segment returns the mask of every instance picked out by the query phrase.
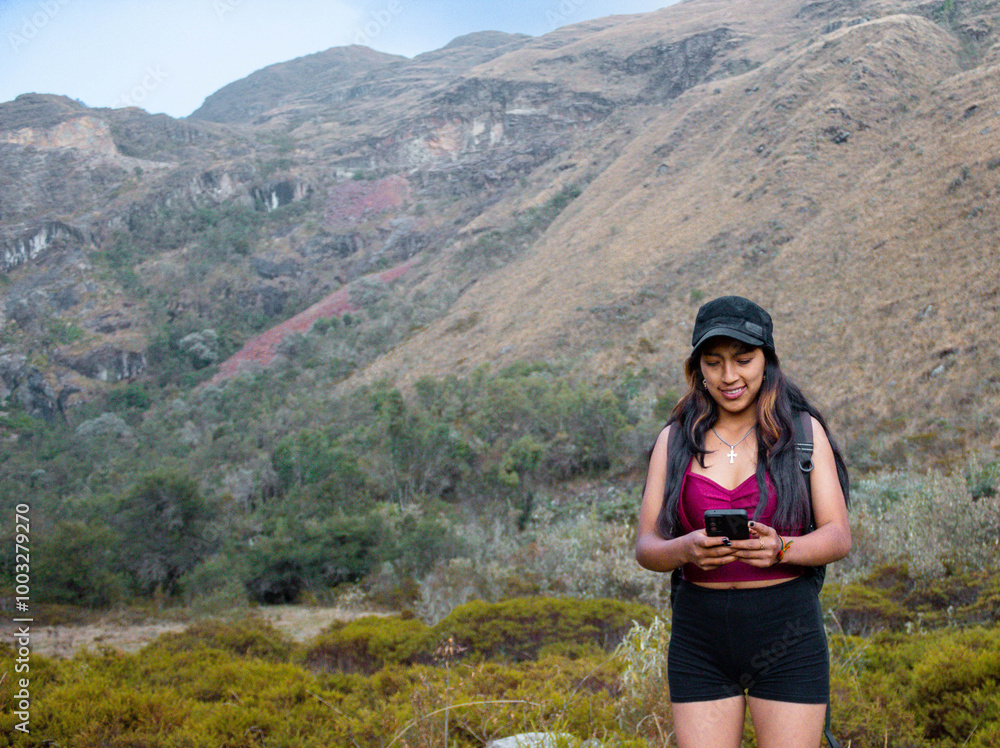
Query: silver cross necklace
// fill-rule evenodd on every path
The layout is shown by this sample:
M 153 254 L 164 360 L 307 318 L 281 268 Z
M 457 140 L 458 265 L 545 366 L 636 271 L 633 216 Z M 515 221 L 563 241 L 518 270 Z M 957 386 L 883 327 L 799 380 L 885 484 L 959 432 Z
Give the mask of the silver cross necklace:
M 733 465 L 737 454 L 734 448 L 737 446 L 755 429 L 755 424 L 746 432 L 742 438 L 738 440 L 735 444 L 731 444 L 720 436 L 714 427 L 712 427 L 713 433 L 725 444 L 731 448 L 727 455 L 729 458 L 729 463 Z

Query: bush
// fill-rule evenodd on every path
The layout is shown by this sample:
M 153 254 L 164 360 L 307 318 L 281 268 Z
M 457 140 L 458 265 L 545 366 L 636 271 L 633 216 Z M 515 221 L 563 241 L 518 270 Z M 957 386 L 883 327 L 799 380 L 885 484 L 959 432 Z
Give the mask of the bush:
M 109 527 L 91 525 L 76 521 L 65 521 L 59 523 L 49 537 L 40 539 L 35 548 L 33 574 L 40 602 L 52 604 L 71 604 L 85 607 L 102 608 L 110 606 L 122 599 L 125 581 L 113 568 L 117 555 L 114 550 L 122 541 Z
M 619 707 L 622 721 L 638 734 L 642 734 L 649 740 L 666 744 L 665 736 L 671 733 L 672 721 L 666 667 L 666 662 L 670 631 L 669 624 L 658 616 L 646 627 L 635 622 L 614 653 L 625 665 L 620 678 L 623 692 Z
M 455 532 L 467 542 L 468 556 L 437 564 L 420 583 L 420 599 L 417 604 L 418 613 L 429 621 L 439 621 L 457 605 L 476 599 L 495 602 L 512 596 L 555 595 L 584 598 L 611 598 L 637 601 L 650 606 L 666 606 L 669 595 L 669 575 L 645 570 L 636 564 L 634 554 L 634 532 L 628 525 L 604 522 L 597 510 L 581 514 L 577 506 L 564 512 L 570 517 L 558 519 L 549 503 L 541 503 L 523 532 L 515 532 L 513 519 L 492 516 L 489 522 L 470 522 L 456 528 Z
M 420 577 L 426 575 L 439 561 L 446 561 L 466 552 L 466 544 L 452 528 L 439 519 L 406 515 L 385 543 L 383 553 L 385 557 L 390 558 L 398 574 L 405 576 Z
M 496 659 L 519 661 L 534 659 L 541 648 L 556 644 L 592 644 L 606 651 L 613 650 L 636 621 L 647 624 L 652 621 L 656 611 L 646 606 L 607 599 L 585 600 L 566 598 L 519 598 L 496 603 L 473 601 L 460 606 L 433 628 L 440 642 L 452 636 L 472 659 Z
M 253 601 L 269 604 L 294 602 L 302 590 L 327 588 L 346 582 L 356 582 L 371 572 L 380 561 L 379 548 L 383 533 L 382 522 L 377 516 L 333 517 L 321 522 L 314 521 L 292 526 L 278 527 L 273 535 L 259 539 L 247 553 L 248 576 L 245 582 L 247 591 Z
M 859 482 L 852 490 L 852 528 L 855 532 L 855 543 L 851 555 L 837 569 L 844 571 L 860 567 L 869 569 L 905 558 L 913 572 L 921 576 L 936 576 L 963 571 L 990 571 L 996 568 L 996 539 L 1000 534 L 1000 514 L 996 509 L 996 502 L 984 497 L 991 480 L 989 470 L 970 467 L 969 478 L 959 473 L 947 475 L 931 471 L 925 475 L 892 473 Z
M 232 619 L 245 617 L 249 610 L 249 601 L 243 580 L 247 577 L 245 554 L 231 550 L 213 554 L 180 578 L 178 586 L 183 594 L 184 603 L 194 616 L 208 615 Z
M 120 385 L 110 390 L 106 396 L 106 400 L 108 408 L 115 411 L 123 412 L 129 410 L 145 411 L 151 406 L 151 398 L 148 390 L 142 385 L 134 383 Z
M 824 606 L 829 610 L 844 633 L 855 635 L 868 635 L 883 629 L 897 631 L 918 625 L 923 628 L 962 624 L 993 623 L 1000 621 L 1000 607 L 996 604 L 1000 598 L 1000 582 L 994 572 L 973 572 L 935 577 L 914 574 L 904 562 L 878 567 L 859 582 L 827 585 L 823 591 Z
M 306 652 L 304 662 L 308 667 L 319 670 L 364 673 L 371 674 L 390 664 L 405 665 L 430 662 L 434 645 L 432 629 L 418 619 L 395 616 L 368 616 L 346 623 L 338 623 L 327 629 L 311 644 Z
M 170 634 L 136 653 L 83 652 L 65 661 L 32 655 L 31 735 L 17 733 L 12 709 L 0 710 L 0 746 L 70 745 L 83 747 L 140 745 L 156 748 L 274 745 L 320 748 L 333 745 L 441 745 L 469 748 L 512 734 L 539 731 L 564 733 L 571 744 L 597 735 L 603 744 L 637 748 L 667 744 L 670 732 L 661 660 L 668 636 L 661 621 L 633 627 L 616 658 L 585 656 L 577 661 L 554 655 L 523 662 L 461 662 L 439 655 L 436 666 L 391 664 L 444 641 L 442 631 L 404 618 L 371 618 L 330 628 L 313 646 L 315 656 L 357 656 L 366 668 L 379 657 L 385 664 L 371 675 L 333 671 L 315 673 L 295 663 L 298 648 L 256 620 L 239 625 L 199 624 L 180 634 Z M 916 748 L 992 748 L 1000 735 L 1000 629 L 982 627 L 907 634 L 885 632 L 869 639 L 832 635 L 832 727 L 844 745 L 873 748 L 888 745 Z M 11 705 L 17 688 L 15 678 L 0 679 L 0 704 Z M 15 653 L 9 646 L 0 645 L 0 672 L 13 672 Z M 481 617 L 484 631 L 501 609 L 493 606 Z M 427 630 L 433 633 L 427 644 L 420 643 Z
M 305 429 L 293 435 L 286 436 L 279 441 L 272 456 L 272 463 L 283 491 L 295 486 L 310 485 L 325 482 L 325 491 L 333 498 L 350 497 L 365 491 L 365 477 L 358 466 L 357 456 L 336 444 L 329 434 L 317 430 Z
M 520 598 L 499 603 L 471 602 L 459 607 L 449 616 L 432 627 L 414 618 L 369 616 L 348 623 L 336 624 L 321 635 L 307 651 L 306 662 L 317 668 L 371 673 L 387 665 L 409 665 L 432 662 L 444 656 L 438 650 L 443 643 L 452 642 L 453 655 L 474 660 L 500 660 L 521 662 L 537 658 L 542 650 L 552 655 L 558 651 L 573 656 L 613 650 L 636 621 L 650 622 L 656 613 L 645 606 L 610 600 L 577 600 L 565 598 Z
M 218 620 L 208 619 L 195 623 L 182 632 L 164 634 L 150 646 L 154 651 L 160 650 L 174 654 L 205 648 L 216 649 L 241 657 L 262 659 L 278 662 L 288 662 L 296 647 L 280 632 L 260 619 L 250 616 L 237 623 L 224 623 Z
M 834 638 L 831 642 L 833 658 L 831 703 L 834 731 L 843 743 L 864 746 L 898 745 L 919 748 L 942 748 L 961 745 L 982 748 L 996 745 L 1000 727 L 1000 629 L 995 628 L 950 629 L 914 635 L 884 633 L 867 640 Z
M 831 610 L 842 631 L 849 635 L 869 635 L 885 629 L 899 631 L 916 620 L 916 615 L 892 599 L 885 593 L 862 584 L 851 584 L 839 589 L 834 599 Z
M 213 514 L 194 481 L 186 476 L 165 472 L 146 475 L 121 501 L 115 520 L 119 533 L 129 541 L 120 545 L 120 557 L 123 566 L 143 590 L 150 591 L 155 588 L 168 593 L 172 592 L 180 576 L 190 570 L 203 558 L 211 553 L 216 543 L 210 536 L 207 526 Z

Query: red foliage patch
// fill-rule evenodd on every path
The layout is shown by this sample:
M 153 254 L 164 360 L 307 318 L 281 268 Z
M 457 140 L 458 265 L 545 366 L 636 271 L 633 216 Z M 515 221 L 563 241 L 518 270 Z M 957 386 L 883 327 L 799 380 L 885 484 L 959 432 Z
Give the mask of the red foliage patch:
M 335 228 L 360 222 L 390 210 L 401 208 L 409 198 L 410 193 L 408 181 L 400 176 L 395 175 L 370 182 L 364 181 L 348 181 L 337 184 L 329 191 L 325 208 L 325 222 L 327 226 Z
M 319 318 L 339 316 L 357 310 L 350 300 L 349 287 L 345 286 L 286 321 L 250 339 L 241 350 L 222 363 L 217 374 L 207 384 L 217 384 L 233 376 L 245 366 L 255 363 L 265 367 L 272 362 L 283 339 L 290 334 L 307 332 Z M 374 275 L 378 281 L 387 284 L 401 277 L 413 263 L 412 259 L 394 267 Z

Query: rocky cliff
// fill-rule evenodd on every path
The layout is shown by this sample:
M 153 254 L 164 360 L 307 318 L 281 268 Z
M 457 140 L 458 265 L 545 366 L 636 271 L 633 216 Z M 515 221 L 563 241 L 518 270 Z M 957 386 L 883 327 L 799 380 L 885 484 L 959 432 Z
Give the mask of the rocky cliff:
M 59 96 L 26 95 L 0 106 L 0 260 L 4 393 L 20 392 L 32 411 L 50 418 L 126 379 L 162 380 L 173 353 L 222 380 L 242 361 L 266 365 L 288 331 L 302 333 L 318 320 L 391 302 L 415 315 L 370 346 L 341 388 L 387 376 L 401 382 L 528 360 L 559 358 L 588 378 L 611 378 L 647 369 L 673 388 L 698 300 L 729 291 L 751 296 L 774 311 L 779 352 L 847 436 L 896 445 L 936 444 L 953 453 L 972 445 L 1000 445 L 992 415 L 1000 406 L 996 192 L 1000 189 L 998 3 L 694 0 L 649 14 L 615 17 L 568 26 L 539 38 L 479 33 L 410 60 L 349 46 L 266 68 L 217 92 L 182 122 L 132 109 L 91 109 Z M 209 329 L 217 336 L 196 356 L 179 341 Z

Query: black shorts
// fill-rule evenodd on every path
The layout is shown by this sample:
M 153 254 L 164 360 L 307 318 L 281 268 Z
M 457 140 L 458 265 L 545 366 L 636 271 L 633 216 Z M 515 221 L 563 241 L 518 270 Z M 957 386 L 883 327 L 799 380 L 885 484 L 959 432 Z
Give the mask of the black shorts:
M 744 694 L 770 700 L 810 704 L 828 703 L 829 697 L 829 657 L 815 580 L 806 576 L 768 587 L 744 589 L 712 589 L 681 581 L 673 607 L 673 621 L 668 653 L 668 678 L 671 701 L 690 702 L 716 700 Z

